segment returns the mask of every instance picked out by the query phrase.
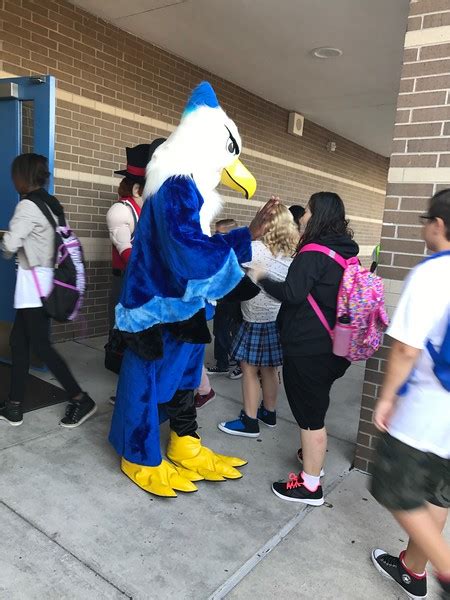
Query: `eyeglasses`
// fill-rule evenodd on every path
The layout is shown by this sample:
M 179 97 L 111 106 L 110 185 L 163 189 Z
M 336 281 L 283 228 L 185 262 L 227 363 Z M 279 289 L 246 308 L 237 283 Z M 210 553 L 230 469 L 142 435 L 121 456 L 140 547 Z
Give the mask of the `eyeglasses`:
M 425 215 L 420 215 L 419 218 L 421 220 L 423 224 L 426 224 L 428 222 L 430 222 L 436 219 L 436 217 L 424 214 Z

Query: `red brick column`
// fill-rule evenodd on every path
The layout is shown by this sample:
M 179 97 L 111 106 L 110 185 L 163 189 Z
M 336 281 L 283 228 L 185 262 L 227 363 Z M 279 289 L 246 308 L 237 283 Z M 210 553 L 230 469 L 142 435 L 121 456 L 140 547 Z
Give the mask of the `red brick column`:
M 411 0 L 400 85 L 383 223 L 381 246 L 381 265 L 378 273 L 385 279 L 387 305 L 391 313 L 396 306 L 405 276 L 425 255 L 426 249 L 421 237 L 419 215 L 425 211 L 428 198 L 437 190 L 450 186 L 450 0 Z M 385 369 L 389 340 L 385 339 L 385 345 L 376 356 L 367 363 L 363 393 L 355 466 L 366 471 L 370 471 L 377 433 L 372 423 L 372 413 L 375 401 L 379 393 Z

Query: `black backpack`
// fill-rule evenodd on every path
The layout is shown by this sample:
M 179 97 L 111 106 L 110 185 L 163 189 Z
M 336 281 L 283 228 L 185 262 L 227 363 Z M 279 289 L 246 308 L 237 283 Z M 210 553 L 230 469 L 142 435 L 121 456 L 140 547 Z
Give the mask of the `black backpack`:
M 77 315 L 82 306 L 86 287 L 85 267 L 82 247 L 80 241 L 67 224 L 61 207 L 57 225 L 46 200 L 49 199 L 54 202 L 60 203 L 43 189 L 29 194 L 27 198 L 35 203 L 47 219 L 55 232 L 54 271 L 53 287 L 49 294 L 45 297 L 42 293 L 35 270 L 32 269 L 34 280 L 45 311 L 50 317 L 59 322 L 65 322 L 72 321 Z

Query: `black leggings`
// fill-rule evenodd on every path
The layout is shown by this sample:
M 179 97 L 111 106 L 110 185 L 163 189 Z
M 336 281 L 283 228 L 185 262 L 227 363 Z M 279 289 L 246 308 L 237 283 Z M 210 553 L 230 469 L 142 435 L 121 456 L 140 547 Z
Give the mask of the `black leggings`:
M 291 356 L 283 358 L 283 376 L 286 393 L 292 412 L 300 428 L 307 430 L 318 430 L 323 428 L 325 418 L 330 402 L 330 391 L 334 382 L 345 374 L 350 364 L 347 359 L 330 354 L 324 354 L 313 356 Z
M 50 341 L 49 318 L 42 307 L 38 308 L 17 309 L 16 315 L 10 338 L 10 343 L 12 355 L 12 365 L 10 395 L 9 397 L 12 402 L 22 403 L 24 399 L 28 372 L 30 365 L 30 349 L 43 361 L 68 394 L 69 399 L 73 399 L 82 391 L 62 357 L 53 348 Z

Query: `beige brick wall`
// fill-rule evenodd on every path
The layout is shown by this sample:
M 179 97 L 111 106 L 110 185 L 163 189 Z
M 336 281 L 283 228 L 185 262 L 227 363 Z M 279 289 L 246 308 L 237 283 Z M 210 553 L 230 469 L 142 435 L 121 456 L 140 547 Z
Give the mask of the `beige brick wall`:
M 381 244 L 382 248 L 379 272 L 385 279 L 387 305 L 391 314 L 397 304 L 403 281 L 410 269 L 423 259 L 426 254 L 426 247 L 421 238 L 420 214 L 426 211 L 427 202 L 431 195 L 440 189 L 450 187 L 450 65 L 450 0 L 412 0 L 406 37 L 393 147 L 388 178 L 387 194 L 383 222 Z M 379 394 L 385 370 L 389 341 L 387 337 L 383 347 L 372 360 L 368 361 L 363 392 L 360 427 L 355 466 L 370 471 L 377 434 L 372 422 L 372 414 L 375 401 Z
M 56 192 L 66 207 L 72 226 L 83 239 L 89 261 L 89 289 L 88 302 L 79 324 L 55 328 L 59 339 L 85 334 L 97 334 L 106 330 L 106 302 L 110 283 L 107 264 L 109 249 L 104 215 L 115 198 L 119 179 L 113 176 L 113 171 L 124 164 L 124 147 L 145 142 L 157 136 L 167 136 L 176 124 L 191 89 L 205 77 L 214 85 L 223 106 L 238 125 L 244 141 L 243 160 L 258 179 L 258 191 L 253 202 L 247 203 L 226 191 L 228 198 L 222 214 L 235 217 L 243 224 L 248 223 L 255 211 L 274 192 L 288 203 L 305 203 L 311 193 L 328 188 L 342 195 L 352 220 L 352 226 L 365 254 L 378 242 L 381 228 L 388 160 L 306 120 L 303 138 L 296 138 L 287 134 L 288 112 L 236 86 L 116 28 L 62 0 L 0 0 L 0 76 L 15 75 L 50 74 L 57 78 L 56 148 L 55 173 Z M 331 140 L 337 141 L 337 151 L 329 154 L 325 145 Z

